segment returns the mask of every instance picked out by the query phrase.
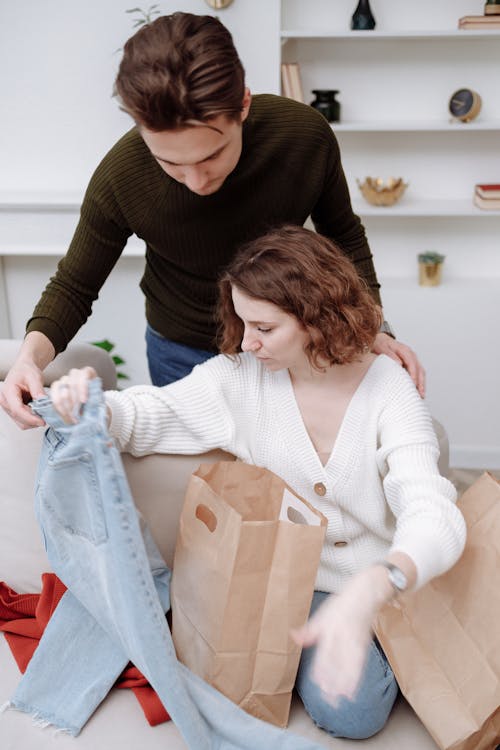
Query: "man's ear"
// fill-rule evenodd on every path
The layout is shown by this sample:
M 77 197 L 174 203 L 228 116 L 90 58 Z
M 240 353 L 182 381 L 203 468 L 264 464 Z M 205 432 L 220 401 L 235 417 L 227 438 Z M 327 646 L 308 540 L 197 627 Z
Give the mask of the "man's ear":
M 243 100 L 242 102 L 241 121 L 242 122 L 247 118 L 249 111 L 252 97 L 249 88 L 245 88 Z

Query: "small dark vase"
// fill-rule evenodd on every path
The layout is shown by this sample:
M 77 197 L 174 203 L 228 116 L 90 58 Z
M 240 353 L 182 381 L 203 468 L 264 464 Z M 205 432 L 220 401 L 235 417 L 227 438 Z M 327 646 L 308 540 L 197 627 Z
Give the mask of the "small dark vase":
M 340 104 L 334 97 L 340 92 L 337 90 L 312 90 L 312 93 L 317 97 L 311 102 L 311 106 L 319 111 L 330 122 L 340 122 Z
M 351 19 L 351 30 L 372 30 L 375 28 L 376 22 L 370 7 L 369 0 L 359 0 L 357 7 Z

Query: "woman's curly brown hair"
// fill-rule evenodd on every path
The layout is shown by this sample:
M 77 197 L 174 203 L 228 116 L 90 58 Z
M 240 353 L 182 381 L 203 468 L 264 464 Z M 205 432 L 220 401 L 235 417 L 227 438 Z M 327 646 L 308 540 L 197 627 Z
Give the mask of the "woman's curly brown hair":
M 240 353 L 244 329 L 242 321 L 235 313 L 232 298 L 232 285 L 250 297 L 270 302 L 297 319 L 310 334 L 310 340 L 304 350 L 313 366 L 321 371 L 327 362 L 332 365 L 352 362 L 361 354 L 371 348 L 382 321 L 382 314 L 363 279 L 359 276 L 351 262 L 333 242 L 323 236 L 302 227 L 286 225 L 271 231 L 242 247 L 225 271 L 219 282 L 219 299 L 217 311 L 219 351 L 229 355 Z

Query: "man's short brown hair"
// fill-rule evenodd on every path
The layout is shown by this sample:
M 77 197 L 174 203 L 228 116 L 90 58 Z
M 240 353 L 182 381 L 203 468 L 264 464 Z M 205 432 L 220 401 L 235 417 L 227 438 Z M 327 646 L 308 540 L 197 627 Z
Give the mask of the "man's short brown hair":
M 238 119 L 242 109 L 244 93 L 244 71 L 230 33 L 216 17 L 177 12 L 160 18 L 143 26 L 125 43 L 124 52 L 115 83 L 115 92 L 121 101 L 122 108 L 132 116 L 136 123 L 156 132 L 184 127 L 197 122 L 204 122 L 223 113 L 232 120 Z
M 288 225 L 273 230 L 242 247 L 224 273 L 219 283 L 219 301 L 217 313 L 219 324 L 219 348 L 222 353 L 233 355 L 241 351 L 243 324 L 235 312 L 232 299 L 232 285 L 253 298 L 273 303 L 286 313 L 293 315 L 311 336 L 305 352 L 314 368 L 323 369 L 323 364 L 343 364 L 354 361 L 361 354 L 371 348 L 381 323 L 382 315 L 367 286 L 350 261 L 335 244 L 325 237 L 302 227 Z

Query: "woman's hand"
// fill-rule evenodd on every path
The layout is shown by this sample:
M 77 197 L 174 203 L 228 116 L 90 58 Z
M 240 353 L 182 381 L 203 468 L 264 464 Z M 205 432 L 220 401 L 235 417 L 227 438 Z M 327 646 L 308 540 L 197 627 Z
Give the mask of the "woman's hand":
M 341 594 L 329 596 L 317 610 L 303 628 L 292 633 L 294 640 L 303 647 L 317 645 L 311 675 L 322 691 L 326 700 L 335 706 L 342 695 L 353 700 L 360 680 L 372 637 L 372 624 L 376 614 L 383 604 L 392 598 L 393 591 L 385 569 L 380 566 L 374 566 L 354 576 L 345 587 Z
M 88 396 L 88 381 L 98 376 L 96 372 L 92 367 L 85 367 L 81 369 L 71 369 L 68 374 L 53 382 L 51 386 L 50 393 L 53 406 L 60 415 L 65 423 L 70 424 L 75 424 L 78 420 L 78 416 L 81 406 L 86 403 Z

